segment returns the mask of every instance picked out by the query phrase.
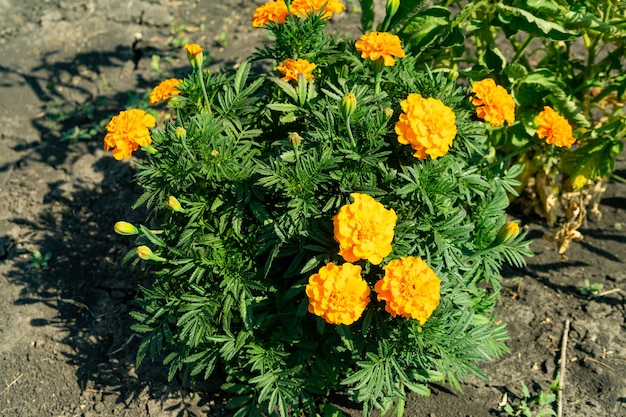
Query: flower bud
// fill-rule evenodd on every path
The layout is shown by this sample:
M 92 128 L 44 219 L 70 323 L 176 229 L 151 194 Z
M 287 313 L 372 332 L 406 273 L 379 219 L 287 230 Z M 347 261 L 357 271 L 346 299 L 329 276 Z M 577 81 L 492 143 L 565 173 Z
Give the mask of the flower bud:
M 346 93 L 342 99 L 339 108 L 340 114 L 345 118 L 349 118 L 353 114 L 356 107 L 356 97 L 354 93 Z
M 220 154 L 219 153 L 217 150 L 213 149 L 210 154 L 211 154 L 212 157 L 216 157 Z
M 184 127 L 178 126 L 180 127 L 176 127 L 175 131 L 175 135 L 178 139 L 182 139 L 181 140 L 186 138 L 186 130 Z
M 141 149 L 146 152 L 153 155 L 158 153 L 158 152 L 155 148 L 150 145 L 145 145 L 147 146 L 142 146 Z
M 504 244 L 508 242 L 516 236 L 518 235 L 519 231 L 519 225 L 514 222 L 510 221 L 503 225 L 500 229 L 498 233 L 494 242 L 495 245 Z
M 184 211 L 182 207 L 180 202 L 174 196 L 170 196 L 169 195 L 167 204 L 169 208 L 170 208 L 174 211 L 178 212 L 182 212 Z
M 296 132 L 290 132 L 288 135 L 288 141 L 294 146 L 298 146 L 301 142 L 302 139 L 300 135 Z
M 384 112 L 384 114 L 387 119 L 391 119 L 394 113 L 393 109 L 387 107 L 383 110 Z
M 398 9 L 400 5 L 400 0 L 387 0 L 386 5 L 386 18 L 389 19 L 394 16 Z
M 190 64 L 194 70 L 198 70 L 202 68 L 203 60 L 203 48 L 196 44 L 185 44 L 185 48 L 187 52 L 187 56 Z
M 150 248 L 144 245 L 137 247 L 137 253 L 138 257 L 144 260 L 161 261 L 165 261 L 165 259 L 154 254 Z
M 139 231 L 135 226 L 128 222 L 124 221 L 119 221 L 115 223 L 114 227 L 114 231 L 119 234 L 122 235 L 126 236 L 135 235 L 139 233 Z

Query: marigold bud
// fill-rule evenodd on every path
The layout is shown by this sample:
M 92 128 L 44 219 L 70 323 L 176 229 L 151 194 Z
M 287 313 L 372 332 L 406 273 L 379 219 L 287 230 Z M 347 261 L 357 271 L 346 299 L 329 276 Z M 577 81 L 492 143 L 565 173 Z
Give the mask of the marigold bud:
M 219 154 L 220 153 L 216 150 L 214 148 L 211 152 L 211 156 L 213 157 L 217 157 Z
M 349 118 L 353 114 L 356 107 L 356 97 L 354 93 L 346 93 L 342 99 L 339 108 L 340 114 L 345 118 Z
M 394 113 L 393 109 L 392 109 L 388 107 L 383 110 L 384 112 L 384 114 L 387 119 L 391 119 Z
M 165 259 L 154 254 L 150 248 L 144 245 L 137 247 L 137 253 L 138 257 L 144 260 L 161 261 L 165 261 Z
M 400 0 L 387 0 L 386 5 L 386 14 L 387 18 L 389 18 L 393 17 L 399 8 L 400 4 Z
M 175 136 L 179 139 L 185 139 L 186 137 L 186 129 L 183 127 L 179 127 L 181 126 L 175 128 Z
M 174 211 L 178 212 L 182 212 L 184 211 L 182 207 L 180 202 L 173 196 L 169 196 L 168 199 L 167 205 Z
M 193 69 L 197 70 L 202 68 L 203 60 L 203 48 L 196 44 L 186 44 L 185 47 L 187 54 L 189 62 Z
M 150 145 L 146 145 L 148 146 L 142 146 L 141 149 L 146 152 L 153 155 L 158 153 L 158 152 L 155 148 Z
M 300 145 L 302 139 L 300 135 L 296 132 L 290 132 L 288 135 L 288 140 L 293 146 L 297 146 Z
M 114 228 L 115 232 L 121 235 L 129 236 L 131 235 L 135 235 L 139 233 L 139 230 L 132 224 L 128 222 L 124 221 L 119 221 L 115 223 Z
M 494 244 L 498 245 L 499 244 L 504 244 L 508 242 L 516 236 L 518 235 L 519 231 L 519 225 L 514 222 L 510 221 L 503 225 L 500 229 L 496 237 Z

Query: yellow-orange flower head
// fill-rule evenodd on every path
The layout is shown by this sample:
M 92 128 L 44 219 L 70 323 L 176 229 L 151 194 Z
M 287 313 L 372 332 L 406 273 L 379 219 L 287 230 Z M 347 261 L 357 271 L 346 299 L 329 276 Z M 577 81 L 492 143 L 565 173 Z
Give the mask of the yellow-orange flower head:
M 148 128 L 156 126 L 156 119 L 152 115 L 145 113 L 143 110 L 135 109 L 122 111 L 117 115 L 112 118 L 110 122 L 106 125 L 107 133 L 104 138 L 104 150 L 113 149 L 112 153 L 114 158 L 119 160 L 131 157 L 132 152 L 137 150 L 141 146 L 147 146 L 151 144 L 151 140 L 150 133 Z
M 362 269 L 358 266 L 348 263 L 338 266 L 330 262 L 310 277 L 305 291 L 309 299 L 308 311 L 321 317 L 328 323 L 349 325 L 359 319 L 370 300 L 370 288 L 360 274 Z
M 198 70 L 202 68 L 204 54 L 203 56 L 203 48 L 198 44 L 186 44 L 184 47 L 187 53 L 188 60 L 193 69 Z
M 504 87 L 497 85 L 493 79 L 489 78 L 473 83 L 472 88 L 473 96 L 471 99 L 472 104 L 477 105 L 476 111 L 478 117 L 488 122 L 495 127 L 503 125 L 505 121 L 510 125 L 514 123 L 515 119 L 515 104 L 512 96 L 508 93 Z
M 183 82 L 179 79 L 171 78 L 172 79 L 167 79 L 158 84 L 151 92 L 149 98 L 149 103 L 154 104 L 158 102 L 163 100 L 167 100 L 171 95 L 177 95 L 181 93 L 176 87 Z
M 392 250 L 391 243 L 394 236 L 394 229 L 397 217 L 393 209 L 386 210 L 383 205 L 368 195 L 353 192 L 350 196 L 354 199 L 354 203 L 342 206 L 337 215 L 333 217 L 334 229 L 334 238 L 340 245 L 340 254 L 347 262 L 355 262 L 360 259 L 366 259 L 377 266 Z
M 279 72 L 283 74 L 282 80 L 287 81 L 298 81 L 299 74 L 302 74 L 305 79 L 314 79 L 312 72 L 317 66 L 313 63 L 312 63 L 305 59 L 286 59 L 282 64 L 276 67 Z
M 258 7 L 253 14 L 252 21 L 252 27 L 261 27 L 266 25 L 270 22 L 280 23 L 284 23 L 289 12 L 286 4 L 284 0 L 272 0 Z
M 312 13 L 316 14 L 322 11 L 321 17 L 325 19 L 330 19 L 334 13 L 339 13 L 345 11 L 345 6 L 338 0 L 293 0 L 290 7 L 291 7 L 292 13 L 299 17 L 304 17 Z
M 447 153 L 457 133 L 455 115 L 452 109 L 444 105 L 440 100 L 433 98 L 424 98 L 419 94 L 410 94 L 407 99 L 401 102 L 403 112 L 395 126 L 395 131 L 398 135 L 398 141 L 403 144 L 410 144 L 415 151 L 414 156 L 422 160 L 428 155 L 434 159 Z
M 544 106 L 544 110 L 537 116 L 537 121 L 539 125 L 536 132 L 540 139 L 545 138 L 547 144 L 554 144 L 559 147 L 566 147 L 570 148 L 576 140 L 572 135 L 572 128 L 567 119 L 557 113 L 550 106 Z
M 399 260 L 392 260 L 384 268 L 385 276 L 375 284 L 375 289 L 378 299 L 386 302 L 384 309 L 394 317 L 398 315 L 408 318 L 416 319 L 423 325 L 440 303 L 440 280 L 429 266 L 420 257 L 406 257 Z
M 405 57 L 405 53 L 402 48 L 400 38 L 396 35 L 385 32 L 372 32 L 363 35 L 355 44 L 356 49 L 361 52 L 361 57 L 365 59 L 369 58 L 373 61 L 383 60 L 385 66 L 392 66 L 396 63 L 394 57 L 401 58 Z

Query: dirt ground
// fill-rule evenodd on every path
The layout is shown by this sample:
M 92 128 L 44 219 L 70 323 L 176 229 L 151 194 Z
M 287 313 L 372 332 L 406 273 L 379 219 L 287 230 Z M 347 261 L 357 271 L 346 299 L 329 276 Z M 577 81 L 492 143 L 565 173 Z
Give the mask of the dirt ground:
M 177 379 L 168 384 L 164 367 L 157 363 L 134 367 L 134 356 L 139 340 L 130 330 L 129 313 L 139 284 L 149 285 L 150 278 L 119 264 L 129 241 L 113 233 L 113 224 L 120 219 L 141 221 L 142 215 L 129 208 L 140 193 L 132 181 L 134 164 L 117 162 L 102 149 L 102 123 L 125 106 L 132 106 L 161 79 L 186 72 L 186 57 L 179 47 L 186 41 L 203 44 L 210 52 L 212 66 L 233 66 L 266 40 L 264 31 L 253 31 L 248 22 L 255 7 L 264 1 L 108 0 L 0 0 L 0 141 L 0 389 L 0 417 L 72 416 L 77 417 L 110 416 L 227 416 L 221 392 L 209 381 L 193 389 L 182 387 Z M 565 320 L 570 320 L 563 399 L 565 417 L 626 416 L 626 341 L 625 324 L 626 270 L 626 185 L 611 181 L 601 206 L 603 218 L 591 221 L 582 229 L 585 239 L 571 245 L 569 262 L 561 261 L 553 244 L 541 239 L 547 228 L 539 218 L 522 218 L 534 241 L 531 248 L 537 254 L 523 270 L 506 269 L 503 298 L 496 312 L 509 327 L 511 353 L 482 367 L 491 379 L 469 381 L 460 395 L 446 386 L 434 385 L 430 398 L 410 397 L 406 417 L 479 417 L 507 415 L 498 410 L 505 394 L 516 405 L 521 397 L 520 380 L 534 393 L 547 390 L 558 371 Z M 348 11 L 332 23 L 353 38 L 358 32 L 352 1 Z M 585 282 L 602 285 L 602 295 L 591 297 L 579 293 Z M 338 400 L 339 405 L 352 416 L 361 416 L 354 404 Z M 617 174 L 626 178 L 626 156 L 620 155 Z

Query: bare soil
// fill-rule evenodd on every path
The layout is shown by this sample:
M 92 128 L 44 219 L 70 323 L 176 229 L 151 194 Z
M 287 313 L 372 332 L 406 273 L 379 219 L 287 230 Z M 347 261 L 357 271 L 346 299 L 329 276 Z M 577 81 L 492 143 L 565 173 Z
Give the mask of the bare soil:
M 263 1 L 109 0 L 0 0 L 0 141 L 0 365 L 0 417 L 81 416 L 228 416 L 223 406 L 224 397 L 214 380 L 191 388 L 182 386 L 177 379 L 168 383 L 164 366 L 150 362 L 135 370 L 134 358 L 139 339 L 130 331 L 130 315 L 139 284 L 149 285 L 150 277 L 120 265 L 128 241 L 113 233 L 113 224 L 120 219 L 141 221 L 141 214 L 129 208 L 140 193 L 133 182 L 134 164 L 116 161 L 102 149 L 102 123 L 124 107 L 133 105 L 162 78 L 187 72 L 186 59 L 179 46 L 186 38 L 209 49 L 212 66 L 232 67 L 267 40 L 265 32 L 251 29 L 249 20 L 255 7 Z M 568 262 L 559 260 L 554 244 L 541 239 L 548 228 L 540 218 L 521 218 L 534 241 L 531 248 L 536 254 L 525 269 L 505 271 L 504 292 L 496 313 L 510 328 L 510 354 L 482 366 L 491 379 L 468 381 L 461 395 L 445 385 L 433 385 L 430 398 L 410 396 L 406 417 L 481 417 L 506 415 L 498 408 L 504 397 L 519 405 L 521 380 L 535 393 L 547 390 L 558 371 L 562 337 L 567 319 L 572 323 L 566 343 L 565 383 L 562 391 L 565 417 L 626 416 L 626 340 L 625 325 L 626 269 L 626 185 L 610 181 L 601 206 L 603 216 L 583 226 L 584 241 L 571 245 Z M 353 37 L 358 34 L 358 15 L 350 9 L 331 24 Z M 585 282 L 602 284 L 601 295 L 585 296 L 579 291 Z M 336 403 L 352 416 L 361 416 L 357 405 L 338 397 Z M 626 160 L 621 155 L 617 174 L 626 178 Z

